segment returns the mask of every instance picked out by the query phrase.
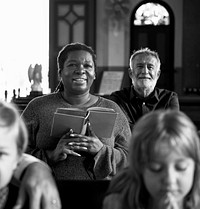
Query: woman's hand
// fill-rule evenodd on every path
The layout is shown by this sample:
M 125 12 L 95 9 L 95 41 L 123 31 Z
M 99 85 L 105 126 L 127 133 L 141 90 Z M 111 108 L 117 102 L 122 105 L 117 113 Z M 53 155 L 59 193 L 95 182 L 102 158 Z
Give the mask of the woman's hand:
M 93 155 L 97 155 L 96 154 L 103 146 L 103 144 L 95 134 L 91 127 L 90 123 L 88 123 L 87 130 L 88 136 L 87 136 L 80 134 L 73 133 L 73 130 L 71 130 L 62 137 L 58 143 L 56 147 L 51 153 L 49 152 L 48 154 L 50 159 L 53 163 L 64 160 L 67 158 L 67 155 L 82 156 L 78 153 L 76 152 L 84 151 Z
M 72 147 L 68 145 L 69 141 L 72 141 L 72 137 L 70 136 L 73 132 L 73 130 L 70 130 L 69 132 L 62 136 L 57 145 L 55 149 L 48 154 L 50 159 L 53 163 L 63 160 L 65 160 L 66 159 L 68 154 L 76 156 L 80 156 L 80 154 L 79 154 L 74 151 L 73 151 Z
M 79 134 L 71 133 L 70 136 L 71 138 L 72 136 L 73 140 L 70 140 L 72 141 L 67 144 L 70 145 L 72 150 L 77 151 L 84 151 L 93 155 L 96 155 L 103 146 L 103 144 L 95 134 L 91 127 L 90 123 L 88 123 L 87 130 L 88 136 L 83 135 Z

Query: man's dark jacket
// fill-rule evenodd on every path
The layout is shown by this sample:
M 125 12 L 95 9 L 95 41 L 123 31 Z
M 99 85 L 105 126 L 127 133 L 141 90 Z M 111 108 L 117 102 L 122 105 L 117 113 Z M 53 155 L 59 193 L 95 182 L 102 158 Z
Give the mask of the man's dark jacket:
M 132 129 L 137 120 L 142 116 L 148 112 L 153 111 L 159 109 L 167 109 L 169 108 L 178 110 L 180 109 L 178 97 L 177 93 L 164 89 L 160 89 L 156 87 L 154 90 L 148 97 L 144 98 L 138 95 L 139 94 L 135 91 L 133 86 L 129 87 L 128 87 L 121 89 L 123 90 L 117 91 L 112 93 L 109 98 L 117 103 L 123 111 L 127 117 L 131 128 Z

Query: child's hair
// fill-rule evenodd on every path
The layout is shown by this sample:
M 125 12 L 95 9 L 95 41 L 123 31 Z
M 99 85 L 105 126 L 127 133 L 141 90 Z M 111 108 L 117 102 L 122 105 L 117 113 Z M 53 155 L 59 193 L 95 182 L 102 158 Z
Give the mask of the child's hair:
M 21 156 L 25 151 L 27 147 L 28 135 L 28 133 L 25 124 L 18 111 L 18 109 L 13 103 L 9 103 L 2 101 L 0 101 L 0 129 L 7 129 L 9 133 L 13 131 L 16 132 L 16 138 L 12 140 L 16 140 L 17 145 L 18 155 Z M 5 139 L 0 139 L 1 140 L 7 140 Z
M 122 192 L 123 197 L 124 201 L 128 204 L 128 208 L 146 208 L 147 201 L 146 200 L 149 196 L 144 184 L 142 177 L 142 172 L 143 166 L 151 160 L 155 150 L 155 145 L 159 142 L 164 141 L 175 147 L 183 152 L 187 156 L 193 159 L 195 163 L 195 168 L 194 181 L 191 190 L 185 199 L 185 205 L 189 206 L 189 208 L 196 208 L 200 201 L 200 154 L 200 141 L 196 127 L 189 117 L 184 113 L 180 111 L 169 109 L 171 110 L 158 110 L 147 114 L 142 117 L 135 125 L 133 129 L 131 143 L 129 149 L 129 167 L 114 177 L 109 189 L 108 192 Z

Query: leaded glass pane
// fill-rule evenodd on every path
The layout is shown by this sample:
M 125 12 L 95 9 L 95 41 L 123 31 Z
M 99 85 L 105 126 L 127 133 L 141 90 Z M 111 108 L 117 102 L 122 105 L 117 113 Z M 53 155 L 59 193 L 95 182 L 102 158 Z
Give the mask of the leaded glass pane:
M 84 42 L 85 38 L 84 37 L 85 32 L 84 29 L 85 28 L 84 25 L 85 22 L 81 20 L 80 20 L 77 22 L 76 23 L 73 28 L 74 40 L 72 41 L 77 42 Z
M 58 24 L 58 46 L 62 46 L 69 42 L 69 25 L 65 23 L 67 22 L 64 21 L 59 21 Z
M 84 16 L 85 14 L 85 9 L 84 5 L 74 5 L 73 8 L 74 12 L 76 12 L 76 14 L 80 16 Z
M 69 10 L 69 5 L 59 5 L 58 8 L 58 16 L 62 16 L 66 15 Z

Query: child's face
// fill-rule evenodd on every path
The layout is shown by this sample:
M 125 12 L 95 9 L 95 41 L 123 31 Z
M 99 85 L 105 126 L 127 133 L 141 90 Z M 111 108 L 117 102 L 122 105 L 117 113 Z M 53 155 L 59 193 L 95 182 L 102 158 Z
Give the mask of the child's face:
M 16 130 L 8 131 L 8 129 L 6 128 L 0 128 L 0 189 L 6 186 L 10 181 L 12 177 L 14 169 L 15 169 L 20 158 L 18 154 L 17 146 L 16 141 Z
M 155 154 L 151 162 L 145 167 L 143 171 L 143 175 L 144 183 L 151 197 L 151 201 L 154 207 L 152 208 L 166 208 L 170 205 L 179 205 L 180 209 L 183 202 L 184 197 L 188 194 L 192 187 L 193 183 L 195 167 L 195 163 L 193 159 L 186 156 L 179 150 L 170 146 L 168 143 L 163 142 L 156 144 L 155 150 Z

